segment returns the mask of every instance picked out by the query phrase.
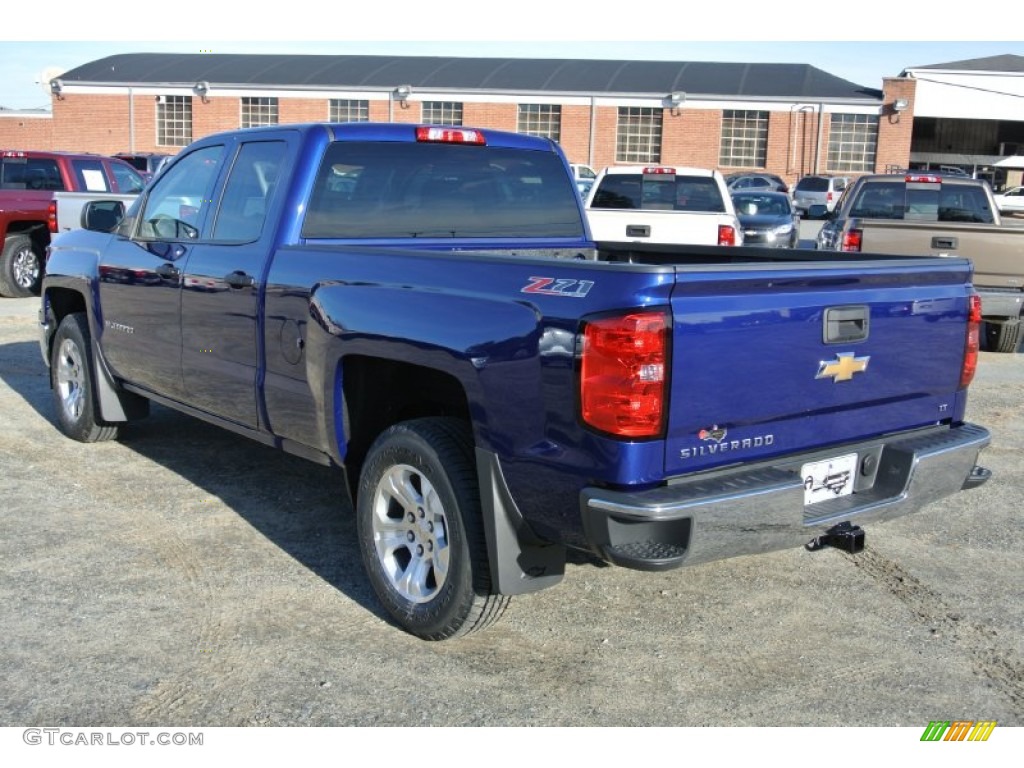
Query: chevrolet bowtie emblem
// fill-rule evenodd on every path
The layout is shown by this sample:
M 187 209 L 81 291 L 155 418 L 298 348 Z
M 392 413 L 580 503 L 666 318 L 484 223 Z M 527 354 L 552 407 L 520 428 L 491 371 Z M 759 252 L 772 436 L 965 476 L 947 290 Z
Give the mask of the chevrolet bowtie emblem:
M 838 353 L 836 361 L 822 361 L 815 379 L 832 378 L 833 382 L 848 381 L 852 379 L 854 374 L 866 371 L 870 357 L 855 357 L 853 353 Z

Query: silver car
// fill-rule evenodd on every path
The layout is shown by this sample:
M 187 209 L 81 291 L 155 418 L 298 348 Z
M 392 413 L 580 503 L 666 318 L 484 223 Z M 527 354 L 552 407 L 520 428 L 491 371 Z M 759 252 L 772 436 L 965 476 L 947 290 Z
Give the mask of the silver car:
M 793 206 L 800 214 L 805 215 L 812 205 L 825 205 L 831 213 L 850 180 L 848 177 L 819 175 L 812 175 L 801 178 L 794 187 L 793 198 Z

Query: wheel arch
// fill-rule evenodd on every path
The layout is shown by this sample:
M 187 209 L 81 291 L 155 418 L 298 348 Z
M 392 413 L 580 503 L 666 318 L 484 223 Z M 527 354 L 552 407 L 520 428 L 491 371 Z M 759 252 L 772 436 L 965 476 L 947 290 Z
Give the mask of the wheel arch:
M 82 292 L 76 288 L 59 286 L 44 289 L 42 300 L 42 324 L 41 341 L 43 358 L 49 368 L 53 353 L 53 341 L 58 327 L 66 316 L 76 313 L 86 313 L 91 335 L 90 363 L 95 384 L 94 405 L 102 421 L 112 423 L 124 422 L 145 417 L 149 412 L 149 400 L 126 391 L 118 386 L 104 359 L 96 341 L 98 328 L 91 305 Z M 54 373 L 51 366 L 49 381 L 52 389 Z
M 463 383 L 450 373 L 418 363 L 353 353 L 340 359 L 335 374 L 335 435 L 339 453 L 354 480 L 373 441 L 390 426 L 403 421 L 432 416 L 457 418 L 472 426 L 468 397 Z

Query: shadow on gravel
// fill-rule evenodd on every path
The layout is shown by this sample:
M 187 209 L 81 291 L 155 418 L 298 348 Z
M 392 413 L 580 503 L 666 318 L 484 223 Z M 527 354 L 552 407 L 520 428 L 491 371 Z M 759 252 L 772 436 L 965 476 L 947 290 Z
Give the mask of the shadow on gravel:
M 146 459 L 163 466 L 224 503 L 280 549 L 372 613 L 389 622 L 365 578 L 357 542 L 353 506 L 342 471 L 310 462 L 153 403 L 149 417 L 122 427 L 118 442 Z M 39 357 L 39 346 L 28 341 L 0 345 L 0 377 L 52 426 L 56 439 L 64 439 L 56 429 L 46 366 Z M 569 552 L 568 564 L 602 567 L 606 564 L 584 553 Z
M 387 620 L 365 578 L 358 549 L 353 509 L 341 469 L 324 467 L 257 443 L 207 423 L 153 403 L 149 418 L 123 426 L 118 442 L 143 457 L 169 469 L 207 493 L 218 498 L 265 537 L 290 556 L 369 611 Z M 56 428 L 47 368 L 41 358 L 38 344 L 31 342 L 0 343 L 0 379 L 24 400 L 54 431 L 54 440 L 66 440 Z
M 170 470 L 217 498 L 288 555 L 375 615 L 388 621 L 365 577 L 357 543 L 354 513 L 342 470 L 322 466 L 254 442 L 246 438 L 153 403 L 149 417 L 121 428 L 120 444 Z
M 30 342 L 13 342 L 0 345 L 0 379 L 25 400 L 40 416 L 52 422 L 51 392 L 49 386 L 48 369 L 41 356 L 39 343 Z

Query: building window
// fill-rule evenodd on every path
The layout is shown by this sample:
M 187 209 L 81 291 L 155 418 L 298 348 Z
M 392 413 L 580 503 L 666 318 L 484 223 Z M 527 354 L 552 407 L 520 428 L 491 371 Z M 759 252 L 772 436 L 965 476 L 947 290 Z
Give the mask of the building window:
M 560 140 L 561 107 L 557 105 L 524 104 L 519 105 L 517 129 L 519 133 L 547 138 L 557 142 Z
M 748 110 L 723 110 L 719 165 L 725 167 L 763 168 L 766 164 L 768 129 L 768 112 Z
M 368 105 L 369 101 L 363 100 L 331 99 L 329 103 L 329 121 L 343 123 L 350 122 L 369 122 Z
M 845 114 L 832 114 L 830 127 L 827 166 L 830 171 L 863 172 L 873 172 L 875 168 L 878 131 L 878 117 L 871 115 Z
M 458 102 L 423 102 L 422 109 L 422 122 L 426 124 L 452 125 L 457 126 L 462 125 L 463 115 L 463 104 Z
M 274 97 L 242 97 L 241 102 L 241 128 L 247 128 L 268 125 L 278 125 L 278 99 Z
M 192 142 L 192 96 L 159 96 L 157 103 L 157 144 L 165 146 L 186 146 Z
M 616 152 L 616 163 L 656 163 L 660 161 L 663 110 L 659 108 L 619 107 L 618 114 Z

